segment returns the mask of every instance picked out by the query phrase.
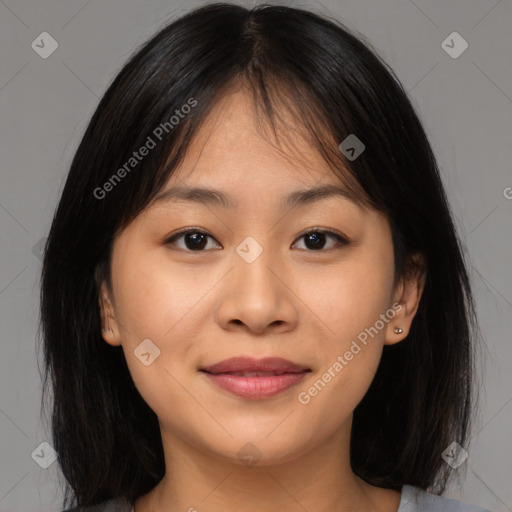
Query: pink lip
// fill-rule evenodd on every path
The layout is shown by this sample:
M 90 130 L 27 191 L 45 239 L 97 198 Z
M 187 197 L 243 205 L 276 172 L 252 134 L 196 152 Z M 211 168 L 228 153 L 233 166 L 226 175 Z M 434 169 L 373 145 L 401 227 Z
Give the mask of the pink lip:
M 295 385 L 303 379 L 310 369 L 281 358 L 272 357 L 259 360 L 247 357 L 235 357 L 201 369 L 209 379 L 218 386 L 238 396 L 248 399 L 260 399 L 274 396 L 286 390 Z M 253 373 L 251 372 L 268 373 L 270 375 L 243 376 L 235 374 L 240 373 Z
M 291 361 L 277 357 L 269 357 L 261 359 L 257 359 L 250 357 L 239 356 L 227 359 L 213 365 L 200 368 L 203 370 L 213 374 L 239 372 L 249 372 L 262 371 L 280 373 L 292 373 L 301 372 L 309 368 L 297 364 Z

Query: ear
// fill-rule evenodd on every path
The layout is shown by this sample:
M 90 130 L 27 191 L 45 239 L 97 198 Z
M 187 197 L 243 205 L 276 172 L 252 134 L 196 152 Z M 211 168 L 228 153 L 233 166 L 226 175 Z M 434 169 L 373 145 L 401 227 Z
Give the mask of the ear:
M 420 301 L 424 288 L 426 277 L 426 265 L 424 256 L 420 253 L 414 253 L 410 258 L 406 266 L 405 276 L 399 281 L 395 289 L 392 304 L 397 306 L 393 308 L 395 315 L 391 321 L 387 324 L 385 340 L 385 345 L 392 345 L 398 343 L 408 336 L 413 319 L 418 309 Z M 401 333 L 397 333 L 393 330 L 397 328 L 403 329 Z
M 107 343 L 113 346 L 117 346 L 121 345 L 121 337 L 118 323 L 115 317 L 115 313 L 112 301 L 106 283 L 102 282 L 100 287 L 99 304 L 102 327 L 102 337 Z

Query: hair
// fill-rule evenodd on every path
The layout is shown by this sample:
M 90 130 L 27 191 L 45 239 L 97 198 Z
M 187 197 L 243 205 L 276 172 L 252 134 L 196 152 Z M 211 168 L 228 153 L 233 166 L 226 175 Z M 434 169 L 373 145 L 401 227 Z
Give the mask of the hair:
M 222 2 L 199 7 L 160 29 L 132 55 L 108 87 L 88 125 L 72 161 L 45 247 L 41 284 L 41 335 L 44 352 L 43 400 L 50 381 L 53 398 L 51 415 L 53 444 L 65 482 L 64 504 L 84 506 L 121 496 L 133 500 L 150 491 L 164 477 L 165 467 L 158 419 L 133 384 L 121 347 L 111 347 L 102 338 L 98 287 L 104 279 L 111 291 L 110 262 L 113 239 L 156 197 L 186 153 L 187 147 L 213 107 L 241 83 L 253 94 L 256 116 L 274 129 L 305 138 L 319 152 L 360 201 L 385 214 L 391 226 L 395 261 L 395 280 L 415 270 L 413 255 L 424 255 L 425 287 L 409 333 L 403 342 L 385 348 L 372 384 L 354 412 L 350 455 L 353 472 L 371 485 L 398 490 L 406 483 L 441 494 L 453 472 L 440 456 L 453 440 L 466 447 L 474 404 L 474 341 L 477 327 L 474 303 L 460 241 L 453 222 L 435 158 L 419 118 L 398 78 L 361 34 L 352 33 L 342 23 L 305 10 L 282 6 L 260 5 L 250 9 Z M 353 133 L 366 147 L 356 160 L 349 160 L 337 146 Z M 151 138 L 155 145 L 130 173 L 126 163 Z M 290 129 L 282 119 L 285 111 L 296 121 Z M 168 120 L 179 112 L 189 112 L 171 125 Z

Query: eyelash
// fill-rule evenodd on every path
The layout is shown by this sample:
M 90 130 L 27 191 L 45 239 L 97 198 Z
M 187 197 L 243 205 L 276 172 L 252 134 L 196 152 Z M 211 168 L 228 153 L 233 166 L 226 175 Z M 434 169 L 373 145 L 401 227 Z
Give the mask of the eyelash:
M 347 245 L 350 243 L 347 239 L 335 232 L 330 230 L 315 227 L 309 229 L 300 235 L 297 239 L 297 241 L 306 236 L 312 233 L 322 233 L 328 236 L 335 238 L 342 247 Z M 164 245 L 173 245 L 176 240 L 182 236 L 191 233 L 206 235 L 211 238 L 214 239 L 209 233 L 200 229 L 190 228 L 176 233 L 164 241 Z M 311 253 L 320 252 L 326 252 L 337 248 L 336 247 L 329 249 L 322 249 L 316 250 L 300 249 Z M 181 250 L 192 253 L 205 252 L 207 250 L 197 250 L 197 251 L 179 248 Z

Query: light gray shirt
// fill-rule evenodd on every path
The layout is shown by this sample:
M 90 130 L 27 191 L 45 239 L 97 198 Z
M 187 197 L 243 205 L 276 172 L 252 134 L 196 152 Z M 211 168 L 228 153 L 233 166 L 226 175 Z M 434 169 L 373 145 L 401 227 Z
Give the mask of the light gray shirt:
M 448 498 L 428 493 L 417 487 L 408 485 L 404 485 L 402 488 L 400 504 L 397 512 L 492 512 L 487 509 L 465 503 L 458 500 Z M 75 508 L 64 511 L 65 512 L 134 512 L 132 504 L 124 498 L 116 498 L 94 506 L 86 507 L 81 509 Z

